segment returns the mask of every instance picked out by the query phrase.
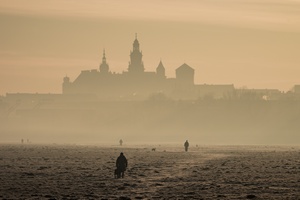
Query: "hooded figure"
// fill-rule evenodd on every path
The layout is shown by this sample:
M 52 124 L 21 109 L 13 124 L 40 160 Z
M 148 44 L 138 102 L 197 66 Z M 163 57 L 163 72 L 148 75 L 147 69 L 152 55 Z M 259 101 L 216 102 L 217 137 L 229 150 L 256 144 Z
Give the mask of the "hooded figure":
M 124 178 L 124 173 L 127 167 L 127 165 L 128 163 L 126 158 L 122 152 L 121 152 L 119 157 L 117 158 L 116 163 L 117 170 L 118 174 L 117 175 L 119 179 L 120 177 Z
M 187 152 L 188 151 L 189 143 L 187 139 L 185 143 L 184 142 L 185 151 Z

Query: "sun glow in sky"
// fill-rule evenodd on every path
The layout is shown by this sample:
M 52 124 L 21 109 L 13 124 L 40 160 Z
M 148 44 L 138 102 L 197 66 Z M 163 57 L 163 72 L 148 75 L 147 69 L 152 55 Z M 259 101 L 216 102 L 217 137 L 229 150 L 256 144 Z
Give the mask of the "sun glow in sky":
M 250 88 L 275 88 L 286 91 L 296 84 L 300 84 L 300 0 L 190 0 L 184 1 L 174 0 L 154 1 L 133 0 L 125 1 L 117 0 L 113 1 L 109 0 L 54 0 L 50 1 L 40 0 L 0 0 L 0 96 L 8 92 L 61 93 L 61 87 L 63 76 L 68 75 L 72 81 L 78 76 L 81 70 L 90 69 L 98 69 L 101 60 L 103 47 L 106 49 L 107 60 L 111 71 L 120 72 L 127 70 L 130 52 L 136 32 L 143 52 L 143 61 L 147 71 L 154 71 L 161 58 L 166 69 L 166 77 L 174 77 L 176 68 L 185 62 L 195 69 L 195 82 L 201 84 L 234 84 L 236 88 L 246 86 Z

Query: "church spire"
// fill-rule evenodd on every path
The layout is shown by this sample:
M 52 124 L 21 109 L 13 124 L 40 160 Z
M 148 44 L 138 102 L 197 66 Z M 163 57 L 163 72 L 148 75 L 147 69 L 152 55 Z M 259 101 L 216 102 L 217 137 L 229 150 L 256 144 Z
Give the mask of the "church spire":
M 137 38 L 137 32 L 135 35 L 135 39 L 133 43 L 133 49 L 130 54 L 130 60 L 128 70 L 129 72 L 134 74 L 144 72 L 144 66 L 142 60 L 142 52 L 140 50 L 139 46 L 139 42 Z
M 156 69 L 156 74 L 160 77 L 165 78 L 165 69 L 162 63 L 161 58 L 158 66 Z
M 139 42 L 137 38 L 137 32 L 135 35 L 135 39 L 133 45 L 133 51 L 136 51 L 134 50 L 139 51 Z
M 104 47 L 103 52 L 102 63 L 106 63 L 105 49 Z
M 102 62 L 100 66 L 100 73 L 103 74 L 108 74 L 109 72 L 109 66 L 106 61 L 105 49 L 103 49 L 103 53 Z

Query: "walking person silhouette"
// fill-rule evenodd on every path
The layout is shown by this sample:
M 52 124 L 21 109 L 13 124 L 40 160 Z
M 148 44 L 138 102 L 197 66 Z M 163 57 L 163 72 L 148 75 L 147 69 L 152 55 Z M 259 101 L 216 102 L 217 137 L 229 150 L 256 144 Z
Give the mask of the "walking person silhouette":
M 116 161 L 116 165 L 117 169 L 116 168 L 117 174 L 117 178 L 122 178 L 120 177 L 124 178 L 124 173 L 126 170 L 128 163 L 127 159 L 126 158 L 122 152 L 121 152 L 119 157 L 118 157 Z
M 185 143 L 184 142 L 185 151 L 187 152 L 188 151 L 189 143 L 187 139 Z

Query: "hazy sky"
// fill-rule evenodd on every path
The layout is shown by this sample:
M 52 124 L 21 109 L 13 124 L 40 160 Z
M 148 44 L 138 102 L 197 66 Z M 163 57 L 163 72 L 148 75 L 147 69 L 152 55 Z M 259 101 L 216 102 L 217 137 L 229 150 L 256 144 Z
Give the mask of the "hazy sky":
M 195 82 L 199 84 L 234 84 L 236 88 L 246 86 L 250 88 L 276 88 L 286 91 L 296 84 L 300 84 L 300 0 L 159 0 L 146 1 L 140 0 L 83 0 L 0 0 L 0 95 L 12 92 L 61 93 L 61 87 L 63 76 L 68 75 L 72 81 L 78 76 L 81 70 L 90 69 L 98 69 L 101 60 L 103 47 L 107 53 L 107 59 L 111 71 L 120 72 L 127 70 L 130 52 L 135 33 L 138 33 L 138 38 L 144 55 L 143 59 L 146 71 L 154 71 L 161 58 L 166 69 L 166 77 L 174 77 L 176 68 L 185 62 L 195 69 Z

